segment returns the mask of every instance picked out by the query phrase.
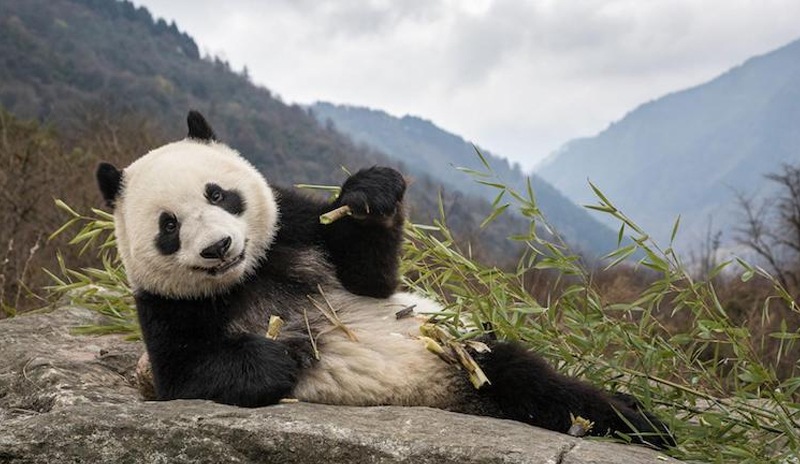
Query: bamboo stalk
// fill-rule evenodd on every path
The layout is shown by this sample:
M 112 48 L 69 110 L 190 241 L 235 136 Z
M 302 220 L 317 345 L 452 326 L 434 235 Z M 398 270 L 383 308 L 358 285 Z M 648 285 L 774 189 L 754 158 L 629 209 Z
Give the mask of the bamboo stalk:
M 321 224 L 326 225 L 330 224 L 346 216 L 352 215 L 351 209 L 348 205 L 344 205 L 326 213 L 320 216 L 319 219 Z

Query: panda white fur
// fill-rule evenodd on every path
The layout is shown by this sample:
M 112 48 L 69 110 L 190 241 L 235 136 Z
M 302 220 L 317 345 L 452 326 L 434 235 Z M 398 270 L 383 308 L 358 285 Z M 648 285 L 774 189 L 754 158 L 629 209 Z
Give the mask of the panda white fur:
M 439 310 L 435 302 L 410 293 L 396 293 L 403 220 L 402 202 L 406 186 L 402 175 L 390 168 L 375 167 L 359 171 L 346 180 L 334 205 L 286 189 L 271 186 L 257 170 L 234 150 L 219 142 L 202 114 L 188 113 L 189 137 L 151 151 L 121 171 L 103 162 L 96 173 L 103 197 L 114 210 L 117 246 L 134 291 L 141 328 L 153 368 L 156 393 L 160 399 L 201 398 L 248 407 L 270 405 L 287 396 L 311 402 L 345 405 L 416 405 L 516 420 L 563 432 L 570 428 L 570 413 L 596 422 L 592 434 L 622 432 L 661 448 L 675 444 L 664 424 L 626 395 L 610 395 L 577 380 L 560 375 L 538 357 L 514 343 L 490 341 L 491 352 L 475 356 L 492 384 L 476 391 L 464 373 L 427 351 L 419 339 L 419 318 L 395 318 L 396 311 L 412 305 L 422 312 Z M 354 214 L 329 225 L 319 224 L 319 215 L 341 205 L 349 205 Z M 286 322 L 276 340 L 264 337 L 271 315 L 279 316 Z M 351 334 L 335 327 L 323 313 L 331 306 Z

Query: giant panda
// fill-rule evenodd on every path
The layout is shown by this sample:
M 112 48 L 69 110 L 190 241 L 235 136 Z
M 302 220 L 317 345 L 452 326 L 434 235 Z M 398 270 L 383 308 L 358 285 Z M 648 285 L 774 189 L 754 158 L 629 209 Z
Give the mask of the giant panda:
M 474 355 L 491 383 L 478 390 L 472 386 L 465 373 L 427 350 L 419 338 L 420 318 L 395 318 L 399 309 L 413 307 L 422 313 L 441 310 L 435 302 L 415 294 L 397 292 L 399 256 L 403 234 L 403 199 L 407 184 L 395 169 L 380 166 L 361 170 L 347 178 L 333 204 L 267 182 L 260 172 L 233 149 L 217 141 L 214 131 L 200 113 L 193 111 L 188 114 L 188 138 L 156 148 L 122 170 L 102 162 L 95 173 L 106 204 L 113 209 L 118 252 L 134 292 L 139 321 L 152 367 L 157 399 L 204 399 L 246 407 L 267 406 L 289 396 L 305 402 L 360 406 L 383 405 L 427 406 L 446 410 L 515 420 L 561 432 L 569 431 L 572 414 L 595 422 L 590 433 L 598 435 L 624 433 L 635 441 L 662 448 L 675 444 L 666 426 L 627 395 L 611 395 L 578 380 L 561 375 L 540 358 L 517 343 L 487 340 L 490 351 Z M 353 214 L 326 226 L 320 223 L 319 215 L 346 204 Z M 285 323 L 276 339 L 264 336 L 271 316 L 279 316 Z M 346 330 L 331 321 L 331 307 Z

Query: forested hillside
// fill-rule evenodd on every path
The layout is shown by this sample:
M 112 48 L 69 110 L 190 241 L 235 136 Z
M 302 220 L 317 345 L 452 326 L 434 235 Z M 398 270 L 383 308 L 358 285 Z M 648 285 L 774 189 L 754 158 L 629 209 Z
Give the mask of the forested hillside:
M 301 108 L 284 104 L 267 90 L 253 85 L 243 73 L 233 72 L 227 63 L 213 58 L 201 58 L 194 40 L 162 20 L 155 21 L 146 9 L 112 0 L 10 0 L 0 6 L 0 103 L 16 115 L 46 121 L 66 130 L 82 119 L 102 111 L 112 118 L 117 114 L 135 113 L 146 115 L 172 137 L 184 133 L 184 117 L 189 108 L 200 109 L 224 136 L 270 175 L 286 182 L 331 180 L 341 165 L 353 167 L 380 161 L 380 157 L 354 148 L 341 136 L 318 128 Z
M 0 228 L 2 302 L 8 311 L 35 305 L 37 288 L 48 281 L 39 271 L 42 267 L 55 268 L 55 246 L 45 239 L 60 223 L 52 201 L 62 197 L 79 210 L 102 206 L 94 181 L 94 167 L 100 159 L 124 165 L 158 144 L 185 136 L 185 119 L 188 109 L 199 109 L 211 121 L 221 139 L 243 152 L 274 184 L 304 183 L 329 184 L 342 182 L 345 171 L 378 164 L 391 164 L 406 172 L 405 166 L 376 151 L 356 146 L 346 136 L 321 126 L 302 107 L 286 104 L 266 88 L 254 85 L 243 71 L 237 72 L 221 59 L 200 56 L 196 43 L 175 25 L 154 19 L 147 10 L 126 1 L 104 0 L 5 0 L 0 3 L 0 106 L 10 113 L 2 113 L 3 136 L 0 153 L 3 166 L 0 189 L 5 194 L 0 217 L 25 226 Z M 521 220 L 503 216 L 489 230 L 478 227 L 491 210 L 489 202 L 447 190 L 442 198 L 449 223 L 463 244 L 469 243 L 476 256 L 492 263 L 512 263 L 521 246 L 504 238 L 528 228 Z M 438 195 L 440 183 L 428 176 L 416 174 L 410 177 L 409 208 L 413 220 L 426 223 L 439 216 Z

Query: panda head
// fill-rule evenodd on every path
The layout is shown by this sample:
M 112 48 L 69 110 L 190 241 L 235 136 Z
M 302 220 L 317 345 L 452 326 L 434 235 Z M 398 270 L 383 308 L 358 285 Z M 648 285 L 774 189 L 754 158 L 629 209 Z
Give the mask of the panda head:
M 109 164 L 102 162 L 97 171 L 97 179 L 105 201 L 114 211 L 117 246 L 131 284 L 134 288 L 173 298 L 197 298 L 223 294 L 253 271 L 271 244 L 277 229 L 278 209 L 272 190 L 259 172 L 236 151 L 217 141 L 213 131 L 201 114 L 193 111 L 188 116 L 189 135 L 186 139 L 166 145 L 149 152 L 121 171 Z

